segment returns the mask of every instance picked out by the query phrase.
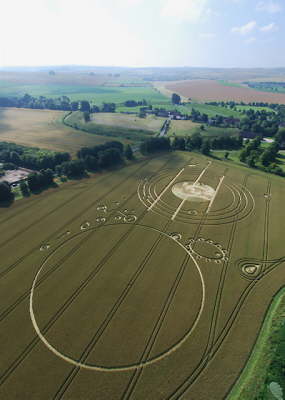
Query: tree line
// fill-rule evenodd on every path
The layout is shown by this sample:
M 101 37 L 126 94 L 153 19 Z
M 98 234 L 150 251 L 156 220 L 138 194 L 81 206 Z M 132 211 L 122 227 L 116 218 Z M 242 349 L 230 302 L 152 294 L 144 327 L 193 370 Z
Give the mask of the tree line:
M 97 112 L 116 112 L 116 103 L 103 103 L 100 107 L 96 105 L 92 105 L 89 101 L 85 100 L 79 101 L 71 101 L 68 96 L 61 96 L 57 98 L 48 98 L 44 96 L 35 97 L 28 94 L 23 95 L 25 96 L 19 97 L 0 97 L 0 107 L 13 107 L 18 108 L 41 109 L 55 110 L 68 111 L 80 111 L 85 112 L 85 111 L 94 113 Z
M 13 169 L 17 169 L 18 167 L 22 167 L 35 170 L 40 170 L 49 168 L 54 170 L 56 166 L 71 159 L 69 152 L 57 152 L 24 146 L 12 143 L 4 142 L 0 142 L 0 162 L 3 163 L 3 170 Z
M 36 192 L 49 187 L 55 184 L 54 179 L 56 175 L 64 181 L 66 178 L 76 178 L 86 176 L 87 172 L 88 171 L 92 172 L 115 167 L 124 163 L 125 159 L 130 160 L 134 159 L 133 151 L 130 145 L 124 146 L 120 141 L 111 141 L 97 146 L 81 148 L 77 153 L 77 159 L 64 161 L 59 164 L 55 165 L 54 169 L 48 168 L 33 172 L 28 175 L 27 180 L 20 183 L 20 190 L 25 197 L 32 192 Z M 8 182 L 0 182 L 0 202 L 13 201 L 13 193 Z
M 141 144 L 140 148 L 141 154 L 149 154 L 164 151 L 178 150 L 187 151 L 198 151 L 205 155 L 210 155 L 211 149 L 218 149 L 227 150 L 240 149 L 243 144 L 243 140 L 241 136 L 237 137 L 232 136 L 228 137 L 222 137 L 210 138 L 202 136 L 198 131 L 192 135 L 185 137 L 175 137 L 172 141 L 168 138 L 164 137 L 158 138 L 151 138 L 146 140 Z

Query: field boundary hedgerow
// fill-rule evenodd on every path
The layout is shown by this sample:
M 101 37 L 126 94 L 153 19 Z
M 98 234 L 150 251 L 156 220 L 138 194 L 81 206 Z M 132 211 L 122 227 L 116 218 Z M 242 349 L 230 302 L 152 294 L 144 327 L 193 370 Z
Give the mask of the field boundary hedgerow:
M 261 375 L 263 375 L 265 381 L 268 365 L 268 360 L 266 357 L 271 358 L 273 355 L 268 353 L 272 350 L 271 346 L 276 334 L 276 328 L 273 327 L 274 319 L 278 319 L 278 317 L 284 316 L 284 304 L 281 303 L 285 301 L 285 286 L 279 290 L 279 291 L 272 299 L 271 303 L 269 305 L 259 332 L 257 336 L 255 344 L 242 372 L 228 393 L 227 400 L 237 400 L 242 398 L 244 400 L 250 400 L 257 395 L 257 382 L 261 382 Z M 260 392 L 263 387 L 259 387 Z

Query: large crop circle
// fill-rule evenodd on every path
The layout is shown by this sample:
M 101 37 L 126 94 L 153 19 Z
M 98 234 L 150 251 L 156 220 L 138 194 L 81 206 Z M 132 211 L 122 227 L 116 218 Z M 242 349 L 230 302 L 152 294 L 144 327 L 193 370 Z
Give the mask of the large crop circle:
M 30 317 L 36 333 L 47 348 L 60 358 L 71 364 L 84 369 L 100 371 L 124 371 L 137 369 L 157 362 L 168 356 L 184 344 L 196 328 L 203 311 L 205 298 L 205 284 L 199 265 L 189 250 L 184 247 L 176 237 L 144 225 L 115 224 L 92 228 L 88 228 L 69 238 L 50 253 L 39 269 L 33 282 L 30 295 Z M 79 356 L 92 342 L 93 328 L 95 334 L 99 331 L 91 324 L 101 318 L 100 327 L 105 326 L 106 344 L 104 335 L 98 351 L 108 345 L 109 336 L 112 336 L 110 352 L 114 354 L 125 345 L 125 336 L 130 335 L 128 323 L 131 309 L 137 303 L 132 315 L 138 325 L 146 328 L 131 332 L 134 337 L 133 343 L 126 351 L 135 354 L 136 361 L 131 362 L 113 361 L 104 362 L 104 351 L 102 350 L 99 362 L 91 357 L 92 362 Z M 90 290 L 83 279 L 75 284 L 71 278 L 71 271 L 76 271 L 72 257 L 68 259 L 67 254 L 75 254 L 74 248 L 80 249 L 80 243 L 88 243 L 86 251 L 99 249 L 101 234 L 109 236 L 108 248 L 102 256 L 103 261 L 93 267 L 102 268 L 92 281 Z M 70 299 L 65 301 L 64 306 L 54 305 L 54 313 L 51 320 L 56 322 L 53 328 L 53 334 L 49 335 L 50 322 L 41 315 L 47 301 L 53 302 L 52 297 L 48 299 L 40 294 L 46 290 L 39 283 L 46 273 L 54 269 L 54 265 L 59 265 L 59 271 L 67 277 L 66 281 L 60 281 L 61 285 L 67 285 L 70 279 L 75 289 Z M 61 322 L 61 310 L 64 309 L 63 317 L 66 313 L 68 301 L 75 310 L 72 315 L 77 316 L 75 296 L 84 287 L 83 293 L 88 300 L 84 309 L 90 332 L 91 343 L 82 343 L 82 351 L 76 353 L 72 348 L 61 350 L 65 337 L 77 346 L 83 326 L 74 319 L 65 324 Z M 134 252 L 128 267 L 121 261 L 125 256 L 125 250 L 131 234 L 143 238 L 146 234 L 151 244 L 144 250 L 142 241 L 140 245 L 141 249 Z M 101 314 L 105 303 L 109 301 L 109 296 L 114 303 L 113 308 L 105 315 Z M 142 356 L 151 340 L 157 341 L 157 347 L 146 356 Z M 166 249 L 178 257 L 168 257 L 168 264 L 162 263 L 160 258 Z M 189 316 L 181 313 L 181 304 L 185 304 Z M 83 253 L 76 256 L 82 260 L 81 269 L 85 268 Z M 113 299 L 114 294 L 120 284 L 121 294 Z M 172 322 L 176 315 L 182 319 L 175 324 Z M 72 327 L 72 332 L 79 332 L 71 337 L 68 327 Z M 61 253 L 67 262 L 60 264 Z M 97 286 L 104 295 L 99 297 Z M 154 276 L 161 277 L 161 280 L 152 280 Z M 135 353 L 132 345 L 137 349 L 136 342 L 139 350 Z M 111 267 L 116 271 L 117 275 L 113 274 Z M 176 325 L 184 327 L 175 329 Z M 73 276 L 76 282 L 77 274 Z M 55 285 L 59 285 L 55 278 Z M 192 315 L 189 310 L 193 310 Z

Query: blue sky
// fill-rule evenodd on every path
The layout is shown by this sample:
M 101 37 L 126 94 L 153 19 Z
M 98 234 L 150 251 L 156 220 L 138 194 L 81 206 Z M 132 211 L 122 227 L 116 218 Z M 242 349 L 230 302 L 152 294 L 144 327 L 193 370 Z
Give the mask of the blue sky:
M 0 2 L 1 25 L 0 30 L 0 66 L 25 65 L 60 65 L 65 64 L 133 66 L 190 66 L 213 67 L 276 67 L 285 66 L 285 0 L 113 0 L 10 0 Z

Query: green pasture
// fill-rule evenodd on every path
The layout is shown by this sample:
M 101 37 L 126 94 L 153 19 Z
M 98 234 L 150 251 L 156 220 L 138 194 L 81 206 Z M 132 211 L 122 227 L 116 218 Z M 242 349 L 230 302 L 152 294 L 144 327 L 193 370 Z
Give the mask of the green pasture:
M 10 97 L 17 96 L 22 96 L 27 93 L 33 96 L 60 97 L 64 95 L 75 101 L 82 100 L 86 100 L 91 101 L 95 104 L 100 105 L 105 102 L 108 103 L 122 103 L 128 100 L 140 101 L 144 99 L 148 102 L 153 103 L 169 103 L 168 99 L 153 88 L 149 86 L 141 87 L 125 87 L 115 86 L 111 87 L 105 86 L 70 85 L 51 84 L 47 85 L 19 85 L 15 83 L 11 83 L 6 81 L 0 81 L 0 96 L 6 96 Z
M 232 82 L 230 81 L 220 80 L 218 81 L 221 85 L 225 86 L 234 87 L 244 87 L 244 86 L 238 83 Z

